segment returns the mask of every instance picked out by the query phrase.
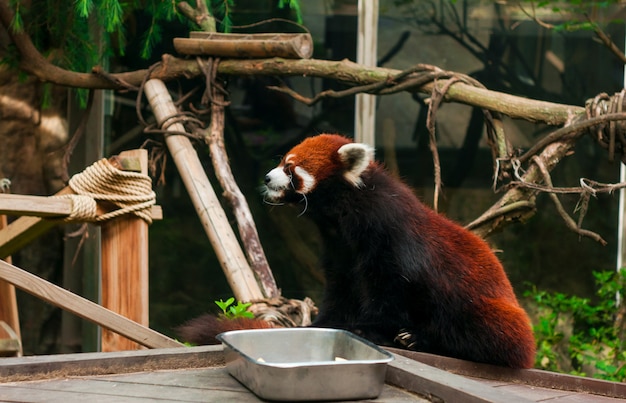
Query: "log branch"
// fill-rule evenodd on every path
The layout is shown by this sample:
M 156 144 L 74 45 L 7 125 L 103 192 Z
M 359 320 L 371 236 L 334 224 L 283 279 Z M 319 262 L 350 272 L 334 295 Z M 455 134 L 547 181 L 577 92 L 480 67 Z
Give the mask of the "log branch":
M 215 174 L 234 213 L 244 250 L 251 267 L 259 279 L 265 296 L 269 298 L 280 296 L 278 288 L 267 260 L 251 213 L 245 197 L 239 188 L 230 167 L 229 159 L 224 145 L 224 106 L 228 104 L 224 98 L 223 89 L 219 88 L 216 82 L 216 68 L 219 63 L 217 59 L 207 63 L 198 57 L 198 61 L 207 75 L 207 91 L 211 95 L 206 97 L 206 101 L 210 101 L 211 121 L 208 130 L 197 129 L 198 134 L 202 136 L 209 149 Z
M 7 0 L 1 0 L 0 5 L 0 23 L 5 27 L 20 55 L 20 69 L 42 81 L 75 88 L 128 90 L 129 86 L 138 88 L 146 77 L 169 81 L 181 78 L 194 78 L 202 76 L 202 72 L 195 60 L 186 60 L 167 54 L 163 55 L 161 64 L 153 70 L 143 69 L 128 72 L 103 75 L 99 66 L 93 67 L 98 74 L 72 72 L 58 67 L 47 61 L 35 47 L 30 38 L 24 31 L 15 31 L 11 25 L 14 15 Z M 275 76 L 302 76 L 334 79 L 349 85 L 366 85 L 384 81 L 401 73 L 399 70 L 375 67 L 366 67 L 346 60 L 340 61 L 331 61 L 311 59 L 301 60 L 272 58 L 268 59 L 236 60 L 223 60 L 218 67 L 218 74 L 245 76 L 250 75 Z M 458 82 L 447 91 L 444 101 L 449 102 L 457 102 L 499 112 L 515 119 L 522 119 L 554 125 L 560 125 L 584 111 L 582 107 L 532 100 L 507 94 L 475 87 Z M 435 85 L 442 89 L 447 80 L 439 80 L 438 82 L 409 87 L 406 91 L 430 94 Z

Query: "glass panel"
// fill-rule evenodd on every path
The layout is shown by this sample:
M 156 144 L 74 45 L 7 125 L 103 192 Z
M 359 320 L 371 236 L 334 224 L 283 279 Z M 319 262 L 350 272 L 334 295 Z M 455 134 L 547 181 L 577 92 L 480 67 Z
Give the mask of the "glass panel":
M 421 62 L 473 76 L 490 89 L 531 98 L 580 106 L 600 92 L 614 93 L 622 88 L 622 65 L 587 31 L 557 33 L 546 30 L 504 2 L 480 1 L 386 1 L 380 1 L 378 54 L 379 66 L 402 70 Z M 234 173 L 249 203 L 271 267 L 284 297 L 301 299 L 308 295 L 320 303 L 323 276 L 319 270 L 319 240 L 317 231 L 297 209 L 264 205 L 259 189 L 265 175 L 288 149 L 306 136 L 326 131 L 354 135 L 354 97 L 328 98 L 310 107 L 266 87 L 284 84 L 308 98 L 327 89 L 344 90 L 346 86 L 333 80 L 307 77 L 227 77 L 231 103 L 227 113 L 226 142 Z M 207 311 L 215 311 L 213 301 L 232 295 L 209 243 L 170 158 L 158 188 L 158 203 L 163 206 L 164 220 L 151 226 L 151 323 L 154 328 L 170 335 L 174 326 Z M 526 225 L 514 224 L 488 239 L 501 257 L 518 292 L 524 289 L 523 281 L 589 296 L 593 287 L 591 271 L 613 269 L 616 250 L 617 195 L 604 195 L 592 200 L 583 226 L 600 233 L 609 243 L 606 248 L 567 230 L 546 194 L 537 198 L 537 213 Z M 468 223 L 481 214 L 501 196 L 492 192 L 493 160 L 486 141 L 480 112 L 461 104 L 443 104 L 437 116 L 437 139 L 442 166 L 444 189 L 439 210 L 461 223 Z M 377 157 L 414 187 L 427 204 L 433 203 L 433 169 L 425 123 L 427 94 L 402 93 L 377 99 Z M 306 28 L 311 31 L 315 44 L 314 58 L 331 60 L 356 59 L 357 0 L 331 1 L 300 1 Z M 576 154 L 562 161 L 552 175 L 557 186 L 577 186 L 580 176 L 606 182 L 618 180 L 618 163 L 608 163 L 606 152 L 585 138 L 576 149 Z M 142 136 L 137 129 L 133 95 L 117 94 L 108 154 L 142 145 L 148 138 L 162 143 L 161 136 Z M 293 17 L 287 9 L 278 9 L 276 1 L 238 1 L 232 24 L 241 25 L 274 17 Z M 526 149 L 551 128 L 520 120 L 505 119 L 507 134 L 516 148 Z M 155 50 L 155 60 L 138 60 L 132 49 L 117 65 L 121 71 L 152 64 L 162 51 L 173 52 L 170 39 L 164 38 L 164 49 Z M 233 31 L 302 32 L 298 27 L 276 21 L 271 24 Z M 168 84 L 171 89 L 183 93 L 195 87 L 203 88 L 203 79 Z M 624 28 L 619 24 L 610 24 L 607 30 L 623 49 Z M 212 170 L 205 144 L 197 142 L 197 150 L 212 181 Z M 578 198 L 566 195 L 562 198 L 568 212 L 573 211 Z M 188 33 L 175 25 L 167 34 L 186 38 Z M 164 151 L 150 142 L 149 148 L 157 153 Z M 218 195 L 222 190 L 213 182 Z

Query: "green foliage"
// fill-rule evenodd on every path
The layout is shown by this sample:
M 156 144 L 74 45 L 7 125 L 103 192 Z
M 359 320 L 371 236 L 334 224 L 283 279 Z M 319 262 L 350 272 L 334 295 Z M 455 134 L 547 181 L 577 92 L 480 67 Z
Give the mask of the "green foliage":
M 218 301 L 213 301 L 218 305 L 222 311 L 222 315 L 228 319 L 245 318 L 254 318 L 253 314 L 247 310 L 251 303 L 242 303 L 240 300 L 235 306 L 234 301 L 236 300 L 232 297 L 224 301 L 221 299 Z
M 219 22 L 218 27 L 224 32 L 230 32 L 233 27 L 232 17 L 234 12 L 236 11 L 236 2 L 233 0 L 211 0 L 211 6 L 215 17 Z M 299 0 L 276 0 L 278 9 L 282 9 L 288 7 L 292 10 L 297 23 L 302 24 L 302 15 Z
M 302 24 L 303 22 L 302 15 L 299 3 L 299 0 L 279 0 L 278 5 L 279 8 L 281 9 L 287 6 L 294 12 L 296 20 L 297 23 Z
M 107 57 L 125 54 L 127 36 L 140 38 L 139 54 L 142 59 L 151 59 L 153 50 L 163 39 L 164 23 L 176 20 L 192 26 L 196 23 L 188 20 L 178 10 L 178 4 L 185 0 L 77 0 L 73 1 L 59 0 L 8 0 L 15 14 L 10 28 L 17 32 L 25 31 L 30 37 L 38 50 L 52 63 L 64 69 L 79 72 L 90 72 L 94 66 L 103 64 L 103 60 Z M 232 26 L 232 14 L 235 8 L 235 0 L 204 0 L 212 13 L 221 21 L 221 28 L 227 32 Z M 299 23 L 302 19 L 298 0 L 276 0 L 279 8 L 288 7 L 293 10 Z M 10 49 L 1 62 L 11 66 L 17 66 L 18 54 Z M 85 106 L 87 98 L 87 90 L 78 90 L 80 104 Z M 142 19 L 148 19 L 149 24 L 140 23 Z
M 601 10 L 606 9 L 621 2 L 620 0 L 597 1 L 579 0 L 570 0 L 566 1 L 560 0 L 525 0 L 519 3 L 524 9 L 529 10 L 531 6 L 535 9 L 545 9 L 562 16 L 564 21 L 553 25 L 553 29 L 558 32 L 568 31 L 589 30 L 595 30 L 597 23 L 586 18 Z
M 9 0 L 15 16 L 11 28 L 16 31 L 27 31 L 38 49 L 44 53 L 52 62 L 60 67 L 79 72 L 89 72 L 95 65 L 100 64 L 104 56 L 124 55 L 127 35 L 141 37 L 140 52 L 141 57 L 147 59 L 151 57 L 153 48 L 162 41 L 163 23 L 177 20 L 193 26 L 194 22 L 190 22 L 179 13 L 178 6 L 183 0 L 162 1 L 158 0 L 33 0 L 28 2 L 21 0 Z M 206 0 L 210 12 L 221 22 L 220 27 L 226 32 L 232 28 L 232 16 L 236 6 L 236 0 Z M 275 0 L 279 8 L 289 7 L 294 12 L 296 20 L 301 23 L 302 19 L 299 0 Z M 136 27 L 145 25 L 136 23 L 140 18 L 149 18 L 150 24 L 143 32 L 127 31 L 127 27 Z
M 597 302 L 592 303 L 589 299 L 537 290 L 534 286 L 524 295 L 533 298 L 539 309 L 538 319 L 534 325 L 537 348 L 536 366 L 544 369 L 581 375 L 622 382 L 626 379 L 626 353 L 621 337 L 623 324 L 616 320 L 620 315 L 616 297 L 624 293 L 626 281 L 626 271 L 623 269 L 618 272 L 594 272 L 597 289 Z M 572 326 L 571 335 L 567 335 L 568 325 Z
M 212 4 L 214 12 L 214 16 L 221 21 L 220 25 L 224 32 L 230 32 L 232 25 L 232 11 L 234 7 L 234 3 L 233 0 L 212 0 Z
M 150 27 L 158 27 L 162 23 L 170 20 L 178 13 L 176 7 L 178 0 L 168 2 L 143 0 L 77 0 L 73 2 L 61 0 L 23 2 L 13 0 L 12 4 L 15 16 L 12 28 L 27 31 L 35 44 L 54 64 L 67 69 L 80 72 L 87 72 L 102 61 L 102 57 L 123 53 L 126 43 L 125 24 L 137 17 L 138 13 L 143 12 L 153 16 Z M 146 48 L 150 49 L 160 41 L 160 29 L 149 29 L 143 36 L 143 49 L 142 56 L 147 57 L 150 53 Z

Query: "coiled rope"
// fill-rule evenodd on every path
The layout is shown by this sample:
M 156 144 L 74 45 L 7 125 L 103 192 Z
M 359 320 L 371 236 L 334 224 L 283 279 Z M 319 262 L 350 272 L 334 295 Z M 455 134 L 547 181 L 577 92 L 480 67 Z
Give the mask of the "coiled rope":
M 141 218 L 148 223 L 153 223 L 149 208 L 156 203 L 156 195 L 152 188 L 152 182 L 150 177 L 140 173 L 120 170 L 116 168 L 106 159 L 101 159 L 88 167 L 82 172 L 72 176 L 69 182 L 69 186 L 76 194 L 59 195 L 55 197 L 68 198 L 72 200 L 73 206 L 71 214 L 64 221 L 78 221 L 101 222 L 126 214 L 131 213 Z M 97 213 L 97 201 L 104 201 L 111 202 L 119 208 L 110 212 L 99 215 Z

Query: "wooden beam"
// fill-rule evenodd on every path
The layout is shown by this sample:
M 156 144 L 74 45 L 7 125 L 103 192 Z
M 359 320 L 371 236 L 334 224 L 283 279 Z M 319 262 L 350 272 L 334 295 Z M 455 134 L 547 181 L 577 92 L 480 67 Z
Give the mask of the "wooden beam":
M 534 401 L 508 391 L 492 388 L 487 388 L 480 382 L 447 372 L 443 370 L 394 354 L 394 360 L 388 364 L 385 382 L 421 395 L 437 397 L 437 401 L 454 402 L 462 402 L 489 403 L 496 402 L 519 403 L 529 403 Z
M 72 211 L 73 204 L 71 200 L 62 198 L 35 196 L 10 194 L 0 194 L 0 214 L 24 216 L 55 217 L 62 217 L 70 215 Z
M 512 383 L 540 388 L 546 388 L 605 396 L 621 399 L 626 399 L 626 383 L 616 382 L 537 369 L 516 369 L 462 360 L 454 358 L 421 352 L 404 350 L 396 348 L 386 347 L 384 348 L 394 354 L 401 355 L 415 361 L 458 375 L 489 380 L 495 383 Z
M 211 345 L 185 348 L 170 348 L 150 350 L 101 353 L 83 353 L 29 356 L 24 358 L 5 358 L 0 360 L 0 385 L 7 382 L 17 382 L 74 377 L 82 377 L 112 374 L 125 374 L 134 372 L 155 371 L 195 368 L 205 368 L 225 365 L 223 345 Z
M 13 355 L 22 356 L 20 324 L 16 296 L 15 288 L 12 284 L 0 279 L 0 322 L 4 322 L 11 330 L 13 334 L 2 328 L 2 323 L 0 323 L 0 356 Z M 6 227 L 7 223 L 6 216 L 0 214 L 0 229 Z M 8 263 L 12 263 L 10 256 L 5 258 Z
M 0 260 L 13 254 L 20 249 L 58 224 L 57 221 L 46 220 L 39 217 L 31 217 L 27 216 L 18 218 L 0 231 Z M 58 195 L 69 194 L 73 192 L 69 187 L 65 187 L 55 194 Z
M 106 222 L 101 226 L 102 246 L 101 299 L 102 306 L 145 326 L 149 325 L 148 250 L 148 223 L 133 214 L 126 214 Z M 140 345 L 111 331 L 102 330 L 101 348 L 103 352 L 140 349 Z M 140 172 L 147 175 L 148 165 L 147 149 L 122 152 L 120 157 L 132 157 L 140 162 Z
M 73 313 L 80 317 L 124 336 L 146 347 L 154 348 L 182 347 L 182 344 L 145 326 L 139 324 L 105 308 L 91 301 L 64 289 L 22 269 L 0 260 L 0 278 L 12 284 L 16 287 L 53 305 Z
M 64 218 L 71 214 L 73 207 L 73 203 L 71 199 L 67 198 L 63 198 L 40 196 L 9 194 L 0 194 L 0 215 L 32 216 L 46 218 Z M 162 219 L 162 209 L 159 205 L 151 206 L 151 215 L 153 220 L 158 220 Z M 98 213 L 108 212 L 109 210 L 103 206 L 98 206 Z

